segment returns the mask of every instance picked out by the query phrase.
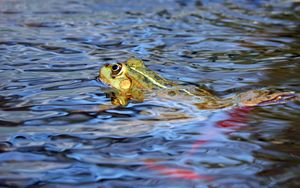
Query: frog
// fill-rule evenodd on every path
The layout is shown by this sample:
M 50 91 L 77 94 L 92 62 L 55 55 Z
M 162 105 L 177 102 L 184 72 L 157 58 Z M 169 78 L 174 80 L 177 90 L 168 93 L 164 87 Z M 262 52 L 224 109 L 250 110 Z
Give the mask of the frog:
M 110 64 L 106 64 L 100 68 L 98 77 L 101 82 L 111 87 L 112 91 L 107 95 L 111 100 L 111 104 L 125 107 L 128 105 L 129 101 L 142 102 L 146 99 L 147 94 L 156 93 L 158 97 L 164 97 L 172 100 L 181 100 L 192 101 L 194 105 L 201 109 L 219 109 L 236 106 L 243 107 L 249 107 L 282 103 L 292 100 L 300 100 L 299 94 L 292 91 L 284 91 L 272 89 L 255 89 L 239 93 L 232 97 L 224 98 L 215 95 L 208 90 L 197 86 L 186 86 L 167 79 L 163 77 L 154 71 L 148 68 L 142 60 L 131 56 L 127 61 Z

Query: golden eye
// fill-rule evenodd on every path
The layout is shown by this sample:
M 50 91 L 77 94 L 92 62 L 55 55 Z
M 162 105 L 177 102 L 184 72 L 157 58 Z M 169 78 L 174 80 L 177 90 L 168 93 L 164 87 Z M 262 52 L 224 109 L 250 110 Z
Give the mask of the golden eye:
M 112 66 L 112 75 L 114 75 L 115 76 L 120 74 L 122 69 L 122 64 L 118 63 L 113 65 Z

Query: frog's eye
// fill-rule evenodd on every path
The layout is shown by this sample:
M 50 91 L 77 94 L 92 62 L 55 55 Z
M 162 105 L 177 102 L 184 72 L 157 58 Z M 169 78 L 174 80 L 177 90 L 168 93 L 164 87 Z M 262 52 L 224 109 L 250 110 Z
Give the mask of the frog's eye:
M 120 74 L 122 69 L 122 64 L 118 63 L 113 65 L 112 66 L 112 75 L 114 75 L 115 76 Z

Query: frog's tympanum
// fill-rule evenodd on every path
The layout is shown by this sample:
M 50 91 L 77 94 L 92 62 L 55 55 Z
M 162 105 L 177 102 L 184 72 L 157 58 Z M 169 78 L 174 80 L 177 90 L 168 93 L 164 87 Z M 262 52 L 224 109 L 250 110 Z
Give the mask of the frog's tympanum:
M 126 62 L 113 64 L 107 64 L 100 69 L 99 77 L 102 82 L 113 88 L 113 92 L 108 95 L 111 98 L 112 104 L 117 105 L 126 106 L 129 100 L 132 100 L 142 102 L 147 94 L 155 92 L 157 97 L 171 97 L 175 100 L 185 100 L 192 101 L 199 109 L 218 109 L 231 106 L 253 106 L 280 103 L 290 100 L 299 100 L 299 94 L 295 94 L 294 92 L 286 92 L 275 90 L 268 90 L 264 89 L 256 90 L 252 90 L 240 93 L 231 98 L 220 98 L 201 88 L 193 86 L 183 86 L 163 78 L 155 72 L 147 68 L 144 64 L 142 60 L 134 58 L 130 58 Z

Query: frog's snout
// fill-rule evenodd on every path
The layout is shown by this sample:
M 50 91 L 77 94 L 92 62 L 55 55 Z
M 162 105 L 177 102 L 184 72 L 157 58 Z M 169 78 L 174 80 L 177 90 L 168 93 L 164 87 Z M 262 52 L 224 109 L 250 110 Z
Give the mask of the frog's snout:
M 106 83 L 106 79 L 104 73 L 105 75 L 104 67 L 102 67 L 99 72 L 98 78 L 101 82 Z

